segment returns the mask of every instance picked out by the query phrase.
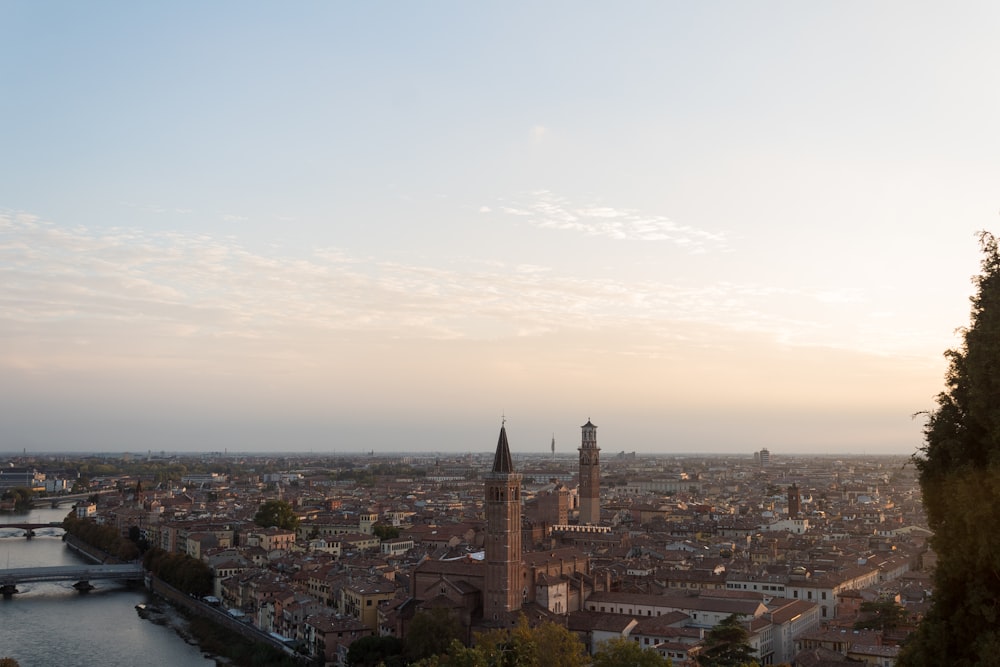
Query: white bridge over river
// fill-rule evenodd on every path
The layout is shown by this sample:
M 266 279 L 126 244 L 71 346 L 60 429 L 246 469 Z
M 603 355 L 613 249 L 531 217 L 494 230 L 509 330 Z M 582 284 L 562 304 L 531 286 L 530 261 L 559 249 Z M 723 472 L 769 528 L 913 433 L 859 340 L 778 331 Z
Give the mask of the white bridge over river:
M 75 581 L 74 587 L 83 593 L 94 588 L 90 582 L 96 580 L 139 581 L 143 580 L 145 571 L 141 563 L 127 563 L 125 564 L 58 566 L 0 569 L 0 592 L 6 599 L 17 593 L 16 585 L 37 582 Z

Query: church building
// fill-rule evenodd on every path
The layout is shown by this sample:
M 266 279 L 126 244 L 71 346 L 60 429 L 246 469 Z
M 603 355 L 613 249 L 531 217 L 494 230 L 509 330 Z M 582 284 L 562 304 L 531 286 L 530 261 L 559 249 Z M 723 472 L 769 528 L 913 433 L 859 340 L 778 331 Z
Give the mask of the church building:
M 505 427 L 502 423 L 491 469 L 485 475 L 484 487 L 485 531 L 484 557 L 447 561 L 426 560 L 415 568 L 411 581 L 411 598 L 405 606 L 413 612 L 438 607 L 450 608 L 467 627 L 511 627 L 522 612 L 533 618 L 564 614 L 581 609 L 594 588 L 588 556 L 578 548 L 569 547 L 524 553 L 522 546 L 522 499 L 521 476 L 514 468 Z

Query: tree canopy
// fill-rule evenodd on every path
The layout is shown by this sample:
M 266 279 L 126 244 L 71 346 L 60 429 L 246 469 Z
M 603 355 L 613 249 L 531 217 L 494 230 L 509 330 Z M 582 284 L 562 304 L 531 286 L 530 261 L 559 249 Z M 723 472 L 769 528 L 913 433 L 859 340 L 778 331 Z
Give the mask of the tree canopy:
M 945 378 L 945 388 L 936 398 L 937 408 L 927 414 L 923 446 L 915 458 L 929 526 L 934 534 L 930 542 L 938 557 L 931 608 L 901 652 L 898 664 L 902 667 L 912 667 L 948 664 L 953 666 L 991 664 L 1000 653 L 1000 536 L 992 527 L 1000 525 L 1000 253 L 995 236 L 983 231 L 979 238 L 982 255 L 980 275 L 976 276 L 969 328 L 963 329 L 961 347 L 944 352 L 949 363 Z
M 293 530 L 299 525 L 299 519 L 294 513 L 290 504 L 285 501 L 279 500 L 270 500 L 263 502 L 254 517 L 254 523 L 262 527 L 270 527 L 275 526 L 284 529 Z
M 668 667 L 672 664 L 670 660 L 661 656 L 654 650 L 644 648 L 637 642 L 622 638 L 616 638 L 600 643 L 593 657 L 592 667 Z
M 907 620 L 907 611 L 893 600 L 864 601 L 860 607 L 860 619 L 854 623 L 854 629 L 863 629 L 876 630 L 884 633 L 905 624 Z
M 402 653 L 403 649 L 403 642 L 395 637 L 366 636 L 351 643 L 347 654 L 347 664 L 351 667 L 393 667 L 404 664 Z
M 5 499 L 13 499 L 15 502 L 15 509 L 19 511 L 26 511 L 32 509 L 32 499 L 35 493 L 32 489 L 25 487 L 16 487 L 5 490 L 2 497 Z
M 438 608 L 416 613 L 410 622 L 405 637 L 405 655 L 411 662 L 448 652 L 450 646 L 453 641 L 461 641 L 465 635 L 461 622 L 446 609 Z
M 517 626 L 509 630 L 499 629 L 477 634 L 473 647 L 465 647 L 458 640 L 453 640 L 446 653 L 423 659 L 413 664 L 417 667 L 541 667 L 586 667 L 589 663 L 584 645 L 576 636 L 563 626 L 552 623 L 543 623 L 533 628 L 529 626 L 526 618 L 522 615 Z
M 757 664 L 753 656 L 755 651 L 748 643 L 749 633 L 741 623 L 739 614 L 732 614 L 721 621 L 705 635 L 704 650 L 697 656 L 698 664 L 704 667 L 744 667 Z

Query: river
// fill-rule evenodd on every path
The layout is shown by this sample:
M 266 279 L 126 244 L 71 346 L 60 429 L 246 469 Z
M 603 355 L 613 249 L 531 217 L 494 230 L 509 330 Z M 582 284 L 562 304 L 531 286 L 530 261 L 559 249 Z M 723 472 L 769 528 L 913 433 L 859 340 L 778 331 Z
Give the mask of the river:
M 169 627 L 141 618 L 135 609 L 137 603 L 150 601 L 149 594 L 143 588 L 127 589 L 124 584 L 96 581 L 96 590 L 82 595 L 72 588 L 72 582 L 23 584 L 18 586 L 19 593 L 8 600 L 0 599 L 0 657 L 12 657 L 23 667 L 126 667 L 145 666 L 180 667 L 215 667 L 215 661 L 204 657 L 198 648 L 187 643 Z M 67 565 L 87 562 L 64 545 L 61 529 L 41 529 L 32 540 L 25 539 L 20 531 L 0 529 L 0 568 Z M 70 508 L 32 510 L 29 514 L 0 513 L 0 522 L 46 523 L 63 520 Z

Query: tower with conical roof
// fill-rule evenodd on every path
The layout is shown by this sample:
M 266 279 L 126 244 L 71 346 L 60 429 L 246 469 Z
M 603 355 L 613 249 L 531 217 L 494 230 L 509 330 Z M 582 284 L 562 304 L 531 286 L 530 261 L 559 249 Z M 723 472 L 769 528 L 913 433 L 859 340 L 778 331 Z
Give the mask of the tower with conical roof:
M 579 451 L 579 524 L 585 524 L 596 525 L 600 523 L 600 461 L 599 456 L 600 450 L 597 444 L 596 431 L 597 427 L 589 420 L 582 428 L 582 439 Z
M 486 541 L 485 545 L 486 567 L 486 581 L 483 604 L 484 618 L 487 622 L 499 620 L 503 614 L 520 608 L 522 600 L 520 574 L 522 564 L 521 541 L 521 475 L 514 471 L 505 428 L 502 423 L 492 468 L 485 479 Z

